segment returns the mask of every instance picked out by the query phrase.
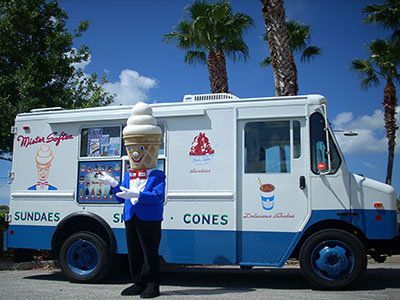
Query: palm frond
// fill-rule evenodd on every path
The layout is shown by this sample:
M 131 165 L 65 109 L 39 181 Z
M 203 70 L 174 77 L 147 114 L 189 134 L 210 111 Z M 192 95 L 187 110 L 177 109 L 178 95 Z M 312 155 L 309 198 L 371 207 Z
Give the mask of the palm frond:
M 373 86 L 379 86 L 380 83 L 379 80 L 378 76 L 375 74 L 372 75 L 374 76 L 368 77 L 366 78 L 361 81 L 361 86 L 363 89 L 367 89 Z
M 246 62 L 249 58 L 249 51 L 248 47 L 244 41 L 240 38 L 232 38 L 226 41 L 225 41 L 221 44 L 221 48 L 227 56 L 235 62 L 241 59 L 245 60 Z
M 265 67 L 269 66 L 272 62 L 272 58 L 270 57 L 266 57 L 260 64 L 261 67 Z
M 300 61 L 303 62 L 308 62 L 312 59 L 314 59 L 317 55 L 321 55 L 322 51 L 322 49 L 318 47 L 314 46 L 310 46 L 305 49 L 304 50 L 301 56 Z
M 297 52 L 303 51 L 307 46 L 308 42 L 310 41 L 310 37 L 311 25 L 304 24 L 300 22 L 293 20 L 286 22 L 286 26 L 288 34 L 289 41 L 289 45 L 291 49 L 292 53 Z
M 293 56 L 301 53 L 300 62 L 308 62 L 312 59 L 314 59 L 317 55 L 321 55 L 322 49 L 316 46 L 309 46 L 310 40 L 311 25 L 305 24 L 295 20 L 286 21 L 286 26 L 288 34 L 289 42 L 289 46 Z M 269 65 L 271 63 L 264 63 L 271 58 L 267 58 L 259 64 L 264 67 Z M 264 40 L 268 42 L 268 36 L 266 32 L 262 37 Z
M 360 77 L 364 78 L 361 83 L 361 87 L 364 89 L 368 89 L 370 87 L 374 85 L 375 86 L 379 85 L 379 79 L 377 75 L 375 70 L 374 70 L 370 61 L 368 60 L 354 59 L 351 63 L 351 69 L 358 72 Z
M 400 25 L 400 2 L 397 0 L 387 0 L 384 4 L 380 5 L 372 4 L 366 6 L 362 11 L 363 13 L 368 15 L 365 18 L 366 23 L 377 23 L 387 29 L 397 29 Z
M 207 60 L 206 53 L 202 51 L 187 51 L 184 60 L 184 62 L 190 64 L 195 64 L 197 63 L 206 64 Z

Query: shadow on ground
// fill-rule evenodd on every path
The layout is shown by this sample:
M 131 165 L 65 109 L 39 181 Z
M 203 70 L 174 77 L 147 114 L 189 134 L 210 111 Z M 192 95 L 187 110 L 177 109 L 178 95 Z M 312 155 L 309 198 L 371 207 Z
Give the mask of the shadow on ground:
M 281 290 L 300 289 L 311 289 L 311 287 L 302 275 L 298 268 L 284 268 L 280 269 L 270 268 L 255 268 L 251 270 L 243 270 L 237 267 L 195 267 L 171 265 L 162 266 L 162 285 L 172 287 L 188 287 L 189 289 L 170 290 L 162 293 L 166 295 L 194 295 L 199 294 L 203 295 L 212 294 L 237 293 L 243 293 L 252 291 L 256 289 L 277 289 Z M 350 290 L 380 290 L 390 288 L 400 288 L 400 268 L 376 268 L 374 269 L 368 269 L 360 282 Z M 128 270 L 120 270 L 102 282 L 103 285 L 130 284 L 130 278 Z M 43 274 L 25 277 L 25 279 L 36 280 L 67 281 L 62 272 L 57 270 L 50 273 Z

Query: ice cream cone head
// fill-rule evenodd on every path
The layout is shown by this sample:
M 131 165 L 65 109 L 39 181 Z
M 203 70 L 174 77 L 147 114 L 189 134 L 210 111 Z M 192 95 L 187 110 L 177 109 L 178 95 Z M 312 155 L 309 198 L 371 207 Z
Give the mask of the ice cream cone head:
M 43 143 L 37 152 L 36 151 L 35 159 L 37 168 L 38 178 L 39 180 L 43 181 L 47 180 L 51 163 L 54 157 L 51 149 L 48 145 L 44 144 Z
M 140 169 L 151 169 L 156 168 L 160 146 L 160 141 L 161 135 L 152 137 L 153 136 L 124 136 L 125 145 L 129 158 L 131 168 L 135 170 Z
M 123 136 L 125 145 L 129 158 L 131 169 L 137 170 L 146 169 L 151 169 L 156 168 L 161 141 L 162 134 L 161 129 L 157 124 L 156 120 L 152 115 L 152 110 L 150 106 L 142 102 L 138 102 L 132 109 L 131 114 L 123 131 Z

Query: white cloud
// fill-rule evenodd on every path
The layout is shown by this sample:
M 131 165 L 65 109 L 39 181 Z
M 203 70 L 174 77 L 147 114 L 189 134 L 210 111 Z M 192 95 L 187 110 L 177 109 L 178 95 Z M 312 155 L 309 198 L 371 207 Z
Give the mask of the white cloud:
M 115 94 L 116 96 L 112 105 L 132 105 L 140 101 L 144 101 L 148 99 L 148 91 L 153 88 L 157 87 L 157 80 L 152 78 L 146 77 L 141 75 L 135 70 L 126 69 L 121 72 L 119 76 L 119 80 L 115 82 L 109 82 L 102 85 L 105 91 L 111 94 Z M 88 60 L 72 64 L 77 69 L 79 68 L 83 71 L 84 75 L 88 77 L 89 75 L 85 73 L 85 69 L 91 62 L 91 56 L 89 56 Z M 108 74 L 111 72 L 104 68 L 104 72 Z
M 157 86 L 157 82 L 155 79 L 142 76 L 136 71 L 128 69 L 123 70 L 119 76 L 119 81 L 115 82 L 109 82 L 103 85 L 104 89 L 108 92 L 112 94 L 116 94 L 113 105 L 132 105 L 140 101 L 144 101 L 148 99 L 147 93 L 151 88 L 155 88 Z
M 79 69 L 79 68 L 83 71 L 87 65 L 89 65 L 91 62 L 91 55 L 89 55 L 88 60 L 80 62 L 81 63 L 75 63 L 71 64 L 76 68 L 74 69 Z
M 387 151 L 387 143 L 386 132 L 384 127 L 383 110 L 376 110 L 370 115 L 363 115 L 355 118 L 352 112 L 345 112 L 338 114 L 332 122 L 334 130 L 343 130 L 355 132 L 359 135 L 352 137 L 345 136 L 340 132 L 336 132 L 336 137 L 343 152 L 347 154 L 362 154 L 381 153 Z M 400 136 L 399 131 L 397 131 L 396 138 L 397 145 L 396 146 L 396 152 L 400 151 Z M 397 124 L 399 124 L 399 115 L 400 107 L 397 107 L 397 115 L 396 113 Z

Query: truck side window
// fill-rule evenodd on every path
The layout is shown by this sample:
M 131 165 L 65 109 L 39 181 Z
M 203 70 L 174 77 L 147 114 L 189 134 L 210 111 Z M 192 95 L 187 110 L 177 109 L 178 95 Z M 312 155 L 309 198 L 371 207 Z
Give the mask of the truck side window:
M 270 121 L 266 122 L 250 122 L 245 125 L 245 173 L 290 173 L 291 168 L 290 133 L 290 121 Z M 294 155 L 300 155 L 299 153 Z
M 318 174 L 328 169 L 328 161 L 327 148 L 325 128 L 325 121 L 323 115 L 319 113 L 313 113 L 310 118 L 310 130 L 311 152 L 311 168 L 313 173 Z M 338 169 L 341 163 L 341 159 L 337 148 L 332 139 L 331 135 L 329 133 L 329 146 L 331 154 L 330 157 L 331 170 L 329 174 L 335 173 Z
M 107 127 L 85 128 L 81 130 L 81 142 L 80 157 L 121 157 L 121 126 L 115 126 L 113 127 Z

